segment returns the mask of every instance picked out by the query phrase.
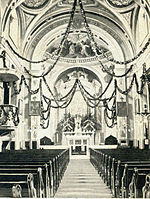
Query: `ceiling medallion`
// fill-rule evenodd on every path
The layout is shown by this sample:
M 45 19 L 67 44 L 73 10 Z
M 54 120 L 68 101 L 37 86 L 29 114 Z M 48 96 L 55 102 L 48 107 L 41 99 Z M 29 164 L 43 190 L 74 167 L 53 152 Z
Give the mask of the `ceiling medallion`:
M 126 7 L 130 5 L 135 1 L 131 0 L 107 0 L 109 4 L 110 4 L 115 7 Z
M 37 8 L 41 8 L 46 5 L 46 3 L 50 0 L 25 0 L 23 3 L 24 6 L 28 8 L 36 9 Z

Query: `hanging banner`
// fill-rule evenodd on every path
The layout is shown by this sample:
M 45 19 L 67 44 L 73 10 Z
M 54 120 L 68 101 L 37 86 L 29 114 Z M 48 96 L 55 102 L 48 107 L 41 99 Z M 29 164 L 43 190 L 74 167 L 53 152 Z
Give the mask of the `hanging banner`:
M 117 102 L 117 116 L 120 117 L 126 117 L 127 115 L 127 106 L 126 102 Z
M 29 104 L 29 115 L 32 116 L 40 116 L 40 101 L 31 101 Z

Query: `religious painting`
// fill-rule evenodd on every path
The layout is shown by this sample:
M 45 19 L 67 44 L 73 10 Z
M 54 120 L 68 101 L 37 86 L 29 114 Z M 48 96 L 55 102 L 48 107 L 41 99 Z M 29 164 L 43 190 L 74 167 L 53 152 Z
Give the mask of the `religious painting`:
M 91 57 L 95 56 L 95 52 L 92 46 L 91 40 L 88 38 L 87 34 L 83 32 L 84 33 L 74 33 L 70 34 L 66 40 L 65 41 L 62 49 L 61 56 L 61 57 L 72 58 L 82 58 Z M 52 42 L 50 46 L 47 50 L 47 54 L 52 55 L 52 54 L 54 55 L 57 50 L 58 47 L 61 40 L 61 36 L 59 39 L 57 38 Z M 104 46 L 102 41 L 101 40 L 97 43 L 101 43 L 98 46 L 101 50 L 97 50 L 97 54 L 100 55 L 102 54 L 101 51 L 102 49 L 104 53 L 105 53 L 109 52 L 110 54 L 109 50 L 105 47 Z M 75 26 L 79 26 L 80 28 L 85 25 L 83 23 L 82 25 L 83 21 L 82 19 L 80 24 L 80 19 L 78 19 L 76 23 L 77 24 L 72 24 Z
M 29 115 L 32 116 L 39 116 L 40 114 L 40 101 L 31 101 L 29 105 Z
M 119 8 L 124 7 L 126 7 L 131 5 L 131 3 L 132 5 L 134 1 L 132 0 L 119 0 L 121 1 L 115 0 L 107 0 L 112 6 L 117 7 L 121 7 Z
M 127 107 L 126 102 L 117 102 L 117 116 L 120 117 L 126 117 L 127 115 Z
M 26 8 L 34 9 L 41 8 L 46 5 L 47 2 L 48 4 L 48 0 L 24 0 L 23 2 L 23 6 L 28 7 Z

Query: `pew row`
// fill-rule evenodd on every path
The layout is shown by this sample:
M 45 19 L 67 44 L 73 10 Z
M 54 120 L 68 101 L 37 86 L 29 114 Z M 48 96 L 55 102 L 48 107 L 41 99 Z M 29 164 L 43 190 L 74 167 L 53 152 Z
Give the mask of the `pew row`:
M 115 198 L 127 198 L 135 196 L 136 198 L 144 196 L 143 195 L 143 187 L 145 186 L 146 180 L 146 176 L 148 176 L 150 172 L 150 161 L 149 159 L 142 156 L 139 159 L 136 155 L 134 159 L 134 154 L 126 156 L 128 155 L 126 153 L 122 151 L 122 153 L 118 154 L 113 151 L 112 157 L 111 155 L 112 151 L 106 150 L 110 153 L 104 153 L 104 150 L 100 151 L 94 150 L 95 149 L 90 149 L 90 160 L 93 165 L 97 170 L 99 174 L 107 185 L 111 190 L 112 193 Z M 138 171 L 138 173 L 136 172 L 134 171 Z M 134 186 L 134 190 L 133 192 L 133 188 Z
M 39 159 L 34 156 L 34 160 L 33 163 L 31 158 L 26 162 L 23 158 L 18 161 L 8 161 L 8 156 L 6 162 L 5 158 L 0 160 L 0 197 L 10 197 L 15 196 L 16 189 L 22 197 L 30 197 L 30 198 L 34 197 L 45 198 L 54 197 L 55 194 L 58 188 L 66 168 L 69 161 L 69 149 L 62 151 L 58 155 L 54 157 L 54 156 L 49 157 L 48 156 L 49 160 L 48 162 L 46 157 L 46 161 L 41 158 L 40 162 L 39 163 Z

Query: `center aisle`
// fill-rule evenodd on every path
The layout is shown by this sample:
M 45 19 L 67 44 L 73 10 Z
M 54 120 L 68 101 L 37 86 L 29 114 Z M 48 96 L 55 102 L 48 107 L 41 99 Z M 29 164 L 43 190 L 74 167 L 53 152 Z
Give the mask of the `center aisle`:
M 61 183 L 56 194 L 55 193 L 55 198 L 112 198 L 112 195 L 110 191 L 104 183 L 93 166 L 92 165 L 89 160 L 85 159 L 73 159 L 75 160 L 70 160 L 69 164 L 63 178 Z

